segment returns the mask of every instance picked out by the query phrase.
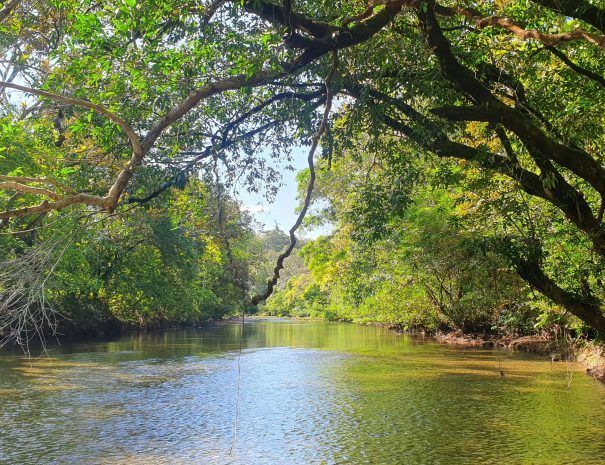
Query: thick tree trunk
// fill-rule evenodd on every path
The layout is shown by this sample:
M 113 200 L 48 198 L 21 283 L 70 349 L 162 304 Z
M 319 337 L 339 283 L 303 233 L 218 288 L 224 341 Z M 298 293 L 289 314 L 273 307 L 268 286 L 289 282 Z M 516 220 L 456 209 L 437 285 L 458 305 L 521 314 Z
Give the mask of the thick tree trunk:
M 525 261 L 517 263 L 517 271 L 522 278 L 544 295 L 576 316 L 589 326 L 605 335 L 605 315 L 602 308 L 596 301 L 583 298 L 558 286 L 552 279 L 548 277 L 538 265 Z

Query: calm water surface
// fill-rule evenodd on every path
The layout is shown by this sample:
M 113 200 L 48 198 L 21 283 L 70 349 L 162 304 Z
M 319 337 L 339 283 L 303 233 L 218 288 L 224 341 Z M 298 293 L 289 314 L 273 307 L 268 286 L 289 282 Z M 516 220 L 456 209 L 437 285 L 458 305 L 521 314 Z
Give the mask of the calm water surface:
M 0 464 L 485 464 L 605 464 L 605 387 L 584 375 L 577 366 L 528 355 L 502 353 L 503 380 L 499 374 L 497 351 L 477 349 L 459 349 L 434 343 L 429 339 L 397 335 L 381 328 L 319 322 L 279 321 L 252 321 L 245 324 L 237 437 L 234 432 L 237 393 L 240 328 L 236 323 L 201 329 L 126 336 L 116 341 L 50 347 L 48 357 L 27 361 L 16 355 L 0 354 Z

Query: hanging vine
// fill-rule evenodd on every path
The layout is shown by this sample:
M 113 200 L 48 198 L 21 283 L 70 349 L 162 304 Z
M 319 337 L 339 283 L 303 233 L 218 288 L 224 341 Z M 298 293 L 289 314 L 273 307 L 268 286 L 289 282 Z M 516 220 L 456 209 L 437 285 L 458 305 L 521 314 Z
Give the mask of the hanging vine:
M 311 140 L 311 146 L 307 158 L 310 175 L 302 208 L 294 224 L 289 231 L 289 245 L 278 257 L 272 276 L 267 280 L 267 288 L 264 293 L 255 295 L 251 300 L 251 304 L 255 306 L 266 300 L 271 296 L 280 277 L 280 273 L 284 266 L 284 261 L 290 256 L 296 245 L 297 241 L 296 233 L 303 221 L 309 208 L 316 179 L 314 157 L 320 141 L 322 137 L 326 132 L 328 127 L 329 117 L 331 112 L 334 94 L 332 89 L 334 77 L 338 68 L 338 52 L 333 50 L 332 55 L 333 61 L 332 66 L 325 80 L 326 94 L 326 104 L 321 122 L 317 130 Z

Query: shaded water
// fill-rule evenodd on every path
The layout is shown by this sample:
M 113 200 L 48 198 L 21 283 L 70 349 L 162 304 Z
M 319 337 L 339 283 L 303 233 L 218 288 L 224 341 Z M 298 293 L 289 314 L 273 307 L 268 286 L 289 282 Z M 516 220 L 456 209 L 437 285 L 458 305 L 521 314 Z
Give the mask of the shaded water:
M 125 336 L 117 341 L 67 345 L 49 349 L 50 357 L 27 361 L 16 355 L 0 354 L 0 464 L 482 464 L 605 464 L 605 387 L 582 374 L 578 366 L 548 361 L 538 356 L 502 353 L 503 380 L 499 374 L 497 352 L 490 350 L 453 348 L 420 338 L 396 335 L 382 328 L 319 322 L 281 321 L 252 321 L 245 325 L 244 350 L 241 359 L 241 397 L 236 443 L 234 433 L 240 329 L 236 323 L 210 328 Z

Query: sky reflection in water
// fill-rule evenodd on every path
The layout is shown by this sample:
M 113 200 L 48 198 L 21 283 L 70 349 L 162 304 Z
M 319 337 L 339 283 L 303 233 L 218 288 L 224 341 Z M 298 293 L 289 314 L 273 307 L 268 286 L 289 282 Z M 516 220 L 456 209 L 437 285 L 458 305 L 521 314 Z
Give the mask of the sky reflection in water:
M 202 329 L 131 335 L 115 341 L 67 345 L 50 348 L 50 357 L 27 361 L 11 354 L 0 355 L 0 463 L 21 464 L 423 464 L 605 464 L 605 387 L 582 374 L 578 367 L 524 354 L 503 354 L 504 380 L 499 377 L 497 354 L 492 350 L 460 349 L 436 344 L 427 339 L 396 335 L 382 328 L 308 321 L 254 321 L 246 324 L 244 350 L 241 361 L 241 396 L 237 440 L 232 452 L 237 385 L 237 351 L 241 333 L 237 323 Z M 573 375 L 570 389 L 566 380 Z

